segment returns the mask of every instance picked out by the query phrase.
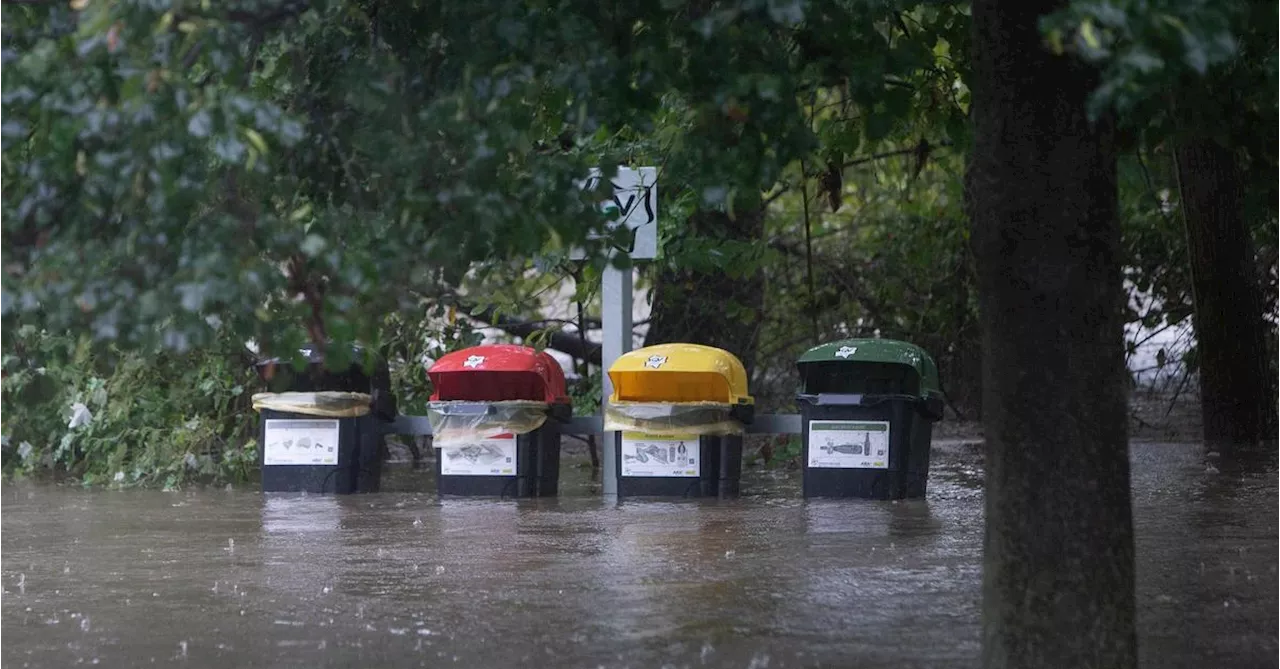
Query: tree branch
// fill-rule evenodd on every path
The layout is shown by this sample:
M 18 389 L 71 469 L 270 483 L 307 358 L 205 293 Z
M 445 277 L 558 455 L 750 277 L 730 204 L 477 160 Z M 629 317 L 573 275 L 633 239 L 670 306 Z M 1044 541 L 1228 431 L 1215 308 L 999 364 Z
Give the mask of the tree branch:
M 477 310 L 475 306 L 459 299 L 456 294 L 437 297 L 442 302 L 450 304 L 466 314 L 468 319 L 486 324 L 504 331 L 513 336 L 525 338 L 543 329 L 540 324 L 547 321 L 524 321 L 500 314 L 495 306 Z M 602 365 L 601 345 L 580 338 L 578 334 L 555 331 L 548 336 L 548 347 L 562 352 L 575 358 L 586 359 L 590 364 Z
M 215 10 L 209 14 L 191 13 L 179 13 L 175 15 L 173 23 L 175 26 L 182 21 L 196 18 L 208 20 L 217 20 L 224 19 L 257 30 L 273 27 L 278 24 L 299 16 L 310 9 L 310 2 L 306 0 L 296 0 L 291 2 L 287 2 L 267 11 L 253 11 L 242 9 L 233 9 L 219 15 Z M 40 0 L 17 0 L 27 4 L 35 4 Z M 3 0 L 8 4 L 16 0 Z
M 545 318 L 518 322 L 511 325 L 516 326 L 529 326 L 536 327 L 551 324 L 570 325 L 578 328 L 578 322 L 573 320 L 554 318 Z M 602 325 L 599 319 L 586 318 L 584 327 L 587 329 L 599 329 Z
M 845 293 L 861 306 L 873 320 L 878 322 L 883 321 L 884 307 L 867 295 L 854 288 L 861 280 L 849 267 L 840 265 L 835 262 L 821 256 L 814 256 L 814 262 L 825 269 L 829 277 L 843 289 Z M 806 258 L 803 250 L 790 245 L 780 240 L 773 240 L 769 242 L 770 248 L 799 259 Z
M 916 144 L 909 148 L 893 150 L 880 153 L 846 162 L 841 167 L 845 169 L 859 165 L 888 158 L 914 155 L 918 152 L 920 144 Z M 949 140 L 945 140 L 928 144 L 929 148 L 949 147 L 954 144 Z
M 182 57 L 182 65 L 184 69 L 190 69 L 197 61 L 204 47 L 204 40 L 200 39 L 193 44 Z
M 789 184 L 784 183 L 779 188 L 779 190 L 767 196 L 763 201 L 762 208 L 767 207 L 783 195 L 789 192 L 791 187 Z
M 918 143 L 909 148 L 891 150 L 854 159 L 840 165 L 840 169 L 845 169 L 884 159 L 898 157 L 918 155 L 922 145 Z M 782 196 L 791 191 L 793 185 L 786 183 L 782 183 L 778 190 L 766 196 L 763 201 L 763 206 L 767 207 Z M 927 143 L 926 146 L 931 150 L 942 147 L 951 147 L 954 143 L 948 139 L 934 143 Z M 805 173 L 804 178 L 820 177 L 820 173 L 816 172 L 812 174 Z
M 300 15 L 310 8 L 310 3 L 304 0 L 284 4 L 274 10 L 263 13 L 241 10 L 232 10 L 226 13 L 227 19 L 240 23 L 253 24 L 258 27 L 267 27 Z
M 602 365 L 601 346 L 592 342 L 584 341 L 574 334 L 558 331 L 550 333 L 547 346 L 576 358 L 586 359 L 591 364 Z M 490 307 L 477 313 L 471 314 L 470 318 L 488 323 L 514 336 L 527 337 L 543 328 L 529 322 L 523 322 L 497 313 L 495 308 Z

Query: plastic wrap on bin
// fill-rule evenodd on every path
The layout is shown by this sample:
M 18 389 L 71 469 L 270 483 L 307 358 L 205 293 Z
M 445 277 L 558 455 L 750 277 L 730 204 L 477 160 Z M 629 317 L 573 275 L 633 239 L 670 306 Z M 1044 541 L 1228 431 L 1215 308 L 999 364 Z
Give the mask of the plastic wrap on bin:
M 740 435 L 744 433 L 743 424 L 731 417 L 732 406 L 726 403 L 708 402 L 658 403 L 646 402 L 611 402 L 605 408 L 603 430 L 608 431 L 634 431 L 656 436 L 667 434 L 694 434 L 719 436 Z
M 269 410 L 307 415 L 342 418 L 358 417 L 370 414 L 372 398 L 370 394 L 354 392 L 322 391 L 313 392 L 256 393 L 252 396 L 253 408 L 258 411 Z
M 529 401 L 501 401 L 487 402 L 440 401 L 429 403 L 428 418 L 432 429 L 433 445 L 438 448 L 455 444 L 464 444 L 490 439 L 500 435 L 521 435 L 535 431 L 545 423 L 548 417 L 549 405 L 543 402 Z

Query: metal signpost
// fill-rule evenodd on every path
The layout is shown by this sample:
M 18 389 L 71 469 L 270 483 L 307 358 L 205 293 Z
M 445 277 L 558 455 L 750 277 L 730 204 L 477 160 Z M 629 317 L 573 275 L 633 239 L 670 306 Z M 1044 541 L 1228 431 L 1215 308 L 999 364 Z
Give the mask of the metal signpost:
M 653 167 L 619 168 L 612 181 L 614 196 L 603 204 L 606 209 L 616 211 L 613 228 L 625 228 L 627 248 L 614 248 L 602 274 L 601 306 L 602 310 L 602 411 L 612 393 L 612 385 L 607 373 L 614 361 L 633 348 L 633 277 L 631 263 L 627 261 L 622 268 L 614 267 L 613 259 L 625 257 L 634 260 L 654 259 L 657 251 L 657 169 Z M 607 496 L 617 496 L 617 485 L 616 432 L 604 433 L 602 448 L 602 493 Z M 596 171 L 589 177 L 588 185 L 595 186 L 591 181 L 601 179 L 600 173 Z

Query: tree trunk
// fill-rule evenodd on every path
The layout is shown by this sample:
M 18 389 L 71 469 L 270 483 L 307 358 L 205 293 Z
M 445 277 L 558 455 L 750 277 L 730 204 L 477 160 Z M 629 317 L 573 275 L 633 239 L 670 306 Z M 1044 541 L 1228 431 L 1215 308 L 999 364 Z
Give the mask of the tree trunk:
M 1041 0 L 976 0 L 973 4 L 973 108 L 975 139 L 967 180 L 982 318 L 983 362 L 983 420 L 986 442 L 986 524 L 983 594 L 983 658 L 987 668 L 1128 668 L 1136 666 L 1133 529 L 1130 495 L 1115 153 L 1108 127 L 1088 121 L 1084 102 L 1097 83 L 1092 71 L 1068 57 L 1046 53 L 1037 20 L 1062 4 Z
M 1177 145 L 1175 152 L 1179 188 L 1191 262 L 1204 436 L 1207 446 L 1227 454 L 1253 449 L 1273 427 L 1267 417 L 1274 414 L 1267 375 L 1266 325 L 1263 321 L 1259 281 L 1242 209 L 1243 193 L 1236 159 L 1231 150 L 1210 139 L 1190 139 Z
M 982 375 L 983 371 L 981 343 L 981 337 L 969 334 L 968 330 L 977 327 L 967 326 L 953 337 L 949 351 L 946 345 L 939 350 L 946 351 L 938 360 L 940 378 L 947 402 L 958 418 L 968 421 L 980 421 L 982 417 Z
M 746 277 L 735 277 L 719 267 L 706 271 L 679 267 L 662 271 L 655 279 L 650 323 L 645 343 L 649 345 L 677 342 L 697 343 L 721 348 L 739 357 L 750 375 L 754 364 L 764 292 L 762 275 L 757 271 Z M 688 219 L 687 235 L 704 238 L 754 242 L 762 239 L 764 211 L 749 211 L 731 219 L 727 214 L 715 211 L 699 211 Z
M 957 269 L 956 277 L 949 289 L 952 302 L 951 321 L 942 325 L 938 330 L 948 336 L 935 347 L 941 383 L 948 403 L 960 419 L 979 421 L 982 416 L 982 359 L 980 321 L 972 311 L 971 305 L 974 294 L 974 271 L 972 254 L 966 253 Z

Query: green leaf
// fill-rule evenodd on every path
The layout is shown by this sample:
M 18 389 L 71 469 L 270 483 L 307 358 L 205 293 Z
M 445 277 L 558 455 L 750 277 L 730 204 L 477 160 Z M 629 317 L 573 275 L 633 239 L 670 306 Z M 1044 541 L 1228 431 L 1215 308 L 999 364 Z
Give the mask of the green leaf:
M 1086 46 L 1093 50 L 1102 50 L 1102 43 L 1098 33 L 1092 21 L 1087 19 L 1080 24 L 1079 33 L 1081 38 Z
M 1196 72 L 1203 75 L 1208 69 L 1209 65 L 1209 58 L 1204 46 L 1196 36 L 1188 32 L 1183 34 L 1182 38 L 1183 42 L 1183 61 Z
M 883 111 L 874 111 L 868 115 L 865 125 L 865 133 L 869 142 L 877 142 L 882 140 L 889 135 L 893 128 L 895 120 L 895 116 L 889 112 Z
M 244 128 L 242 131 L 252 147 L 262 155 L 266 155 L 268 152 L 266 141 L 258 131 L 252 128 Z
M 299 248 L 306 255 L 313 258 L 317 257 L 327 249 L 328 245 L 324 238 L 316 234 L 309 234 L 304 239 Z
M 1163 67 L 1164 63 L 1162 59 L 1155 55 L 1139 48 L 1128 51 L 1121 57 L 1121 61 L 1133 67 L 1138 71 L 1145 74 L 1157 71 Z
M 187 132 L 194 137 L 203 138 L 207 137 L 211 134 L 212 128 L 212 118 L 207 109 L 199 109 L 189 120 L 187 126 Z

